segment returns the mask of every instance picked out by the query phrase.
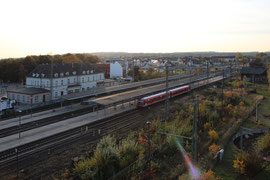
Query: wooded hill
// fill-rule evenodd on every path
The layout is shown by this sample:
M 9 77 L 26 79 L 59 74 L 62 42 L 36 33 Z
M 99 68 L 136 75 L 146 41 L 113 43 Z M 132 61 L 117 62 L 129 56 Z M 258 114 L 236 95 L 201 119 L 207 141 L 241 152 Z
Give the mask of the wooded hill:
M 101 60 L 99 57 L 88 54 L 66 54 L 62 55 L 54 55 L 52 56 L 48 55 L 32 56 L 28 56 L 24 58 L 14 59 L 1 60 L 0 63 L 0 81 L 7 82 L 24 82 L 27 74 L 29 74 L 37 65 L 42 64 L 50 64 L 51 62 L 56 63 L 61 63 L 59 64 L 66 63 L 80 62 L 89 63 L 94 63 L 101 62 Z

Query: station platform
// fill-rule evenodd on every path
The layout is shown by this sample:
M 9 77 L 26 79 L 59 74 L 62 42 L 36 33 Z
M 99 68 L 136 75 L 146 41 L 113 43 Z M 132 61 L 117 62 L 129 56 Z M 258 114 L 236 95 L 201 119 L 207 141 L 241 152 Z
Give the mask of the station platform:
M 79 104 L 75 104 L 71 106 L 62 107 L 49 110 L 31 114 L 21 116 L 21 118 L 19 115 L 15 118 L 10 119 L 2 121 L 0 121 L 0 130 L 3 129 L 19 125 L 19 121 L 21 121 L 21 124 L 23 124 L 36 121 L 47 118 L 51 117 L 65 113 L 72 111 L 78 110 L 86 107 Z
M 83 126 L 85 126 L 90 123 L 96 121 L 106 118 L 137 108 L 136 104 L 130 105 L 132 104 L 127 103 L 106 109 L 106 111 L 102 110 L 97 111 L 80 116 L 76 117 L 63 121 L 62 121 L 27 131 L 21 132 L 21 137 L 19 140 L 19 134 L 16 134 L 2 138 L 0 138 L 0 152 L 15 148 L 19 146 L 27 144 L 41 139 L 46 138 L 71 129 Z M 88 128 L 91 129 L 91 127 Z

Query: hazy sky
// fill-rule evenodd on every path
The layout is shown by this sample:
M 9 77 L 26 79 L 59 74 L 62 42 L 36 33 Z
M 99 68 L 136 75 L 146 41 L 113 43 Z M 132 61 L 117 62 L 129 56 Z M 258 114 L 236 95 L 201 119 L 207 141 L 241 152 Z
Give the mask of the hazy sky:
M 73 53 L 96 52 L 114 51 L 129 52 L 176 52 L 199 51 L 270 51 L 270 0 L 157 0 L 43 0 L 0 0 L 0 58 L 15 57 L 20 57 L 28 55 L 34 55 L 47 54 L 51 52 L 54 54 Z

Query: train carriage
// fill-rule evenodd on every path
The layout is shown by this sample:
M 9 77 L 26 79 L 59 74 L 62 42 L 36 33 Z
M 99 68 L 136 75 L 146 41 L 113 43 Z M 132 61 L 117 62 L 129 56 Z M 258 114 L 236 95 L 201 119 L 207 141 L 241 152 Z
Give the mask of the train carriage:
M 138 101 L 138 106 L 141 107 L 146 107 L 155 103 L 157 103 L 165 100 L 166 98 L 166 92 L 163 92 L 149 96 L 143 98 Z M 181 94 L 188 92 L 190 90 L 190 86 L 189 85 L 185 85 L 187 86 L 184 86 L 170 90 L 169 92 L 168 90 L 169 98 L 174 97 Z
M 152 104 L 162 101 L 166 99 L 166 94 L 167 93 L 164 92 L 160 93 L 153 95 L 145 97 L 139 100 L 138 105 L 138 106 L 143 107 L 145 107 Z
M 173 89 L 169 91 L 170 97 L 174 97 L 178 95 L 182 94 L 189 91 L 190 90 L 190 86 L 189 85 L 185 85 L 187 86 L 183 86 L 178 88 Z

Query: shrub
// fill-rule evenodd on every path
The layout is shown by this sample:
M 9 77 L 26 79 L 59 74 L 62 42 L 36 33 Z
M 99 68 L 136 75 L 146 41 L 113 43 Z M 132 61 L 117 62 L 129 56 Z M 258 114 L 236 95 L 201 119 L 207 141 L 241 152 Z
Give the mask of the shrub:
M 210 125 L 207 121 L 204 125 L 204 129 L 205 131 L 209 131 L 211 126 Z
M 223 179 L 219 177 L 215 177 L 215 173 L 213 171 L 209 170 L 206 172 L 206 170 L 203 174 L 203 180 L 221 180 Z
M 241 101 L 239 105 L 243 107 L 245 105 L 243 101 Z
M 233 166 L 237 172 L 238 172 L 243 175 L 252 176 L 260 170 L 262 165 L 263 160 L 260 156 L 255 153 L 250 153 L 243 151 L 242 151 L 236 155 L 236 160 L 233 161 Z
M 216 126 L 217 122 L 218 124 L 219 117 L 219 113 L 218 115 L 217 111 L 214 111 L 210 113 L 209 117 L 209 121 L 212 125 Z
M 96 150 L 93 157 L 89 159 L 85 159 L 75 164 L 74 173 L 82 179 L 106 179 L 110 177 L 119 170 L 120 164 L 119 165 L 120 159 L 119 149 L 117 147 L 115 138 L 110 136 L 105 136 L 107 137 L 102 138 L 100 142 L 97 145 Z
M 139 154 L 139 148 L 137 148 L 138 146 L 134 139 L 125 139 L 121 141 L 119 147 L 120 157 L 121 155 L 120 163 L 120 167 L 123 168 L 127 166 L 136 160 Z
M 232 97 L 232 92 L 229 91 L 224 93 L 226 98 L 228 98 Z
M 212 130 L 208 132 L 209 136 L 209 137 L 211 140 L 212 141 L 216 142 L 219 138 L 219 137 L 215 130 Z
M 215 154 L 222 148 L 219 146 L 214 143 L 213 144 L 209 146 L 209 151 L 214 154 Z

